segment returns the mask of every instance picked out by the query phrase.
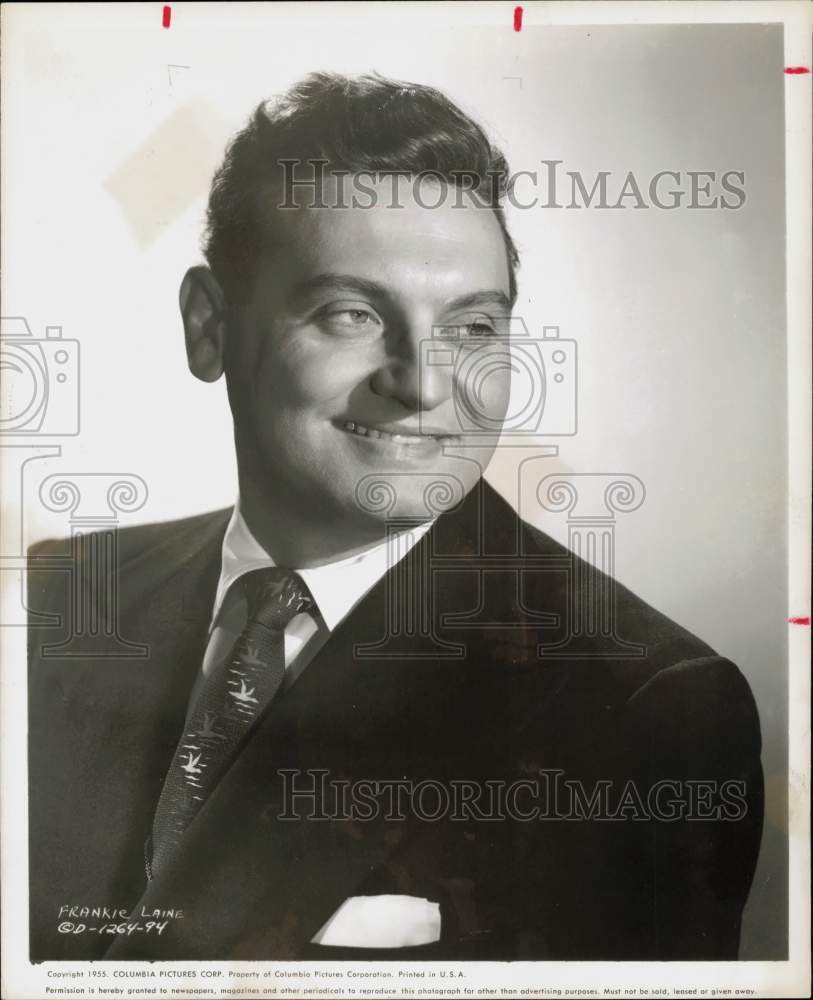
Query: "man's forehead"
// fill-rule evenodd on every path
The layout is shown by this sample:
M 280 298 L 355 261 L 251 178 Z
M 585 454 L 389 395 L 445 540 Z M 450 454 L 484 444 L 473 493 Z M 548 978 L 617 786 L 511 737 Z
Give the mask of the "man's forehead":
M 504 238 L 493 210 L 479 205 L 464 192 L 449 191 L 442 205 L 415 190 L 407 178 L 392 178 L 379 181 L 381 197 L 372 207 L 353 206 L 351 188 L 343 191 L 343 201 L 331 203 L 328 192 L 318 201 L 319 193 L 299 191 L 299 208 L 279 208 L 278 195 L 269 192 L 263 196 L 266 224 L 275 228 L 273 243 L 277 262 L 304 270 L 303 278 L 339 271 L 374 280 L 390 271 L 393 281 L 401 276 L 437 283 L 446 283 L 463 291 L 497 288 L 507 292 L 510 278 Z M 399 182 L 394 199 L 388 185 L 394 180 Z M 338 180 L 330 179 L 334 195 L 338 196 Z

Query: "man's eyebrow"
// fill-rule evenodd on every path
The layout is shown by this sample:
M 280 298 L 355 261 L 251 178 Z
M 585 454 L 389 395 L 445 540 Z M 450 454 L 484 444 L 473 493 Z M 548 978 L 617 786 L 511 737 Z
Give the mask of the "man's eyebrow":
M 297 298 L 321 292 L 354 292 L 364 296 L 376 298 L 391 297 L 392 293 L 387 287 L 376 282 L 351 275 L 338 273 L 323 273 L 308 279 L 296 286 L 293 295 Z M 489 306 L 495 306 L 504 311 L 506 316 L 511 313 L 512 304 L 510 298 L 503 290 L 492 289 L 465 294 L 445 304 L 444 308 L 449 311 Z
M 297 299 L 313 294 L 325 291 L 330 292 L 354 292 L 363 296 L 381 299 L 389 294 L 385 286 L 375 282 L 350 275 L 335 273 L 323 273 L 310 278 L 296 286 L 293 296 Z
M 496 289 L 494 290 L 486 290 L 468 294 L 455 299 L 446 305 L 446 310 L 451 311 L 490 306 L 496 306 L 503 312 L 506 317 L 511 313 L 512 307 L 511 300 L 505 292 Z

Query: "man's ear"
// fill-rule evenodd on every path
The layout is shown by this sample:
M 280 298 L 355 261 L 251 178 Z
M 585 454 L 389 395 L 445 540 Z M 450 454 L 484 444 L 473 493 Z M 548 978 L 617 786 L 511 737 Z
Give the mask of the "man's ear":
M 179 300 L 184 327 L 186 348 L 189 368 L 196 377 L 206 382 L 215 382 L 223 374 L 226 331 L 226 303 L 221 287 L 208 267 L 196 266 L 187 271 L 180 287 Z

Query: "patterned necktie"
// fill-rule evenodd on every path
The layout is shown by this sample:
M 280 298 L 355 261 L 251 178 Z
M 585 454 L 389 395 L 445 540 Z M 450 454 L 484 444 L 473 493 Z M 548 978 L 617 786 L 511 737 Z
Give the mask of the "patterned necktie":
M 147 871 L 149 879 L 172 856 L 185 831 L 215 786 L 236 757 L 250 732 L 281 687 L 285 672 L 284 630 L 294 616 L 313 607 L 314 603 L 303 581 L 292 571 L 274 568 L 251 571 L 239 579 L 247 600 L 247 623 L 228 656 L 207 679 L 190 713 L 163 787 L 153 823 L 152 846 L 146 845 Z

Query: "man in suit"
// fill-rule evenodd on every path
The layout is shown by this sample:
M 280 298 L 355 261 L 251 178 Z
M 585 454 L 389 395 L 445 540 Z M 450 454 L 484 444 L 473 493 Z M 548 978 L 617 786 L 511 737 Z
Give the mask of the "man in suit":
M 72 574 L 49 569 L 53 542 L 31 550 L 29 608 L 63 623 L 30 629 L 30 906 L 32 959 L 693 959 L 734 958 L 762 828 L 759 719 L 747 683 L 732 663 L 524 521 L 480 477 L 496 442 L 486 434 L 471 441 L 459 419 L 459 394 L 474 393 L 486 428 L 498 427 L 509 401 L 503 346 L 516 293 L 517 256 L 501 211 L 507 165 L 479 127 L 434 89 L 384 80 L 313 75 L 273 105 L 262 105 L 232 144 L 212 186 L 205 266 L 189 270 L 179 293 L 190 369 L 204 382 L 226 376 L 238 460 L 239 497 L 234 509 L 117 532 L 112 579 L 90 573 L 94 539 L 76 545 Z M 77 601 L 92 609 L 115 594 L 120 635 L 147 648 L 142 659 L 59 654 Z M 615 646 L 600 632 L 569 645 L 574 592 L 588 576 L 598 600 L 613 602 Z M 440 329 L 443 351 L 476 353 L 488 377 L 466 386 L 459 364 L 429 364 L 421 344 Z

